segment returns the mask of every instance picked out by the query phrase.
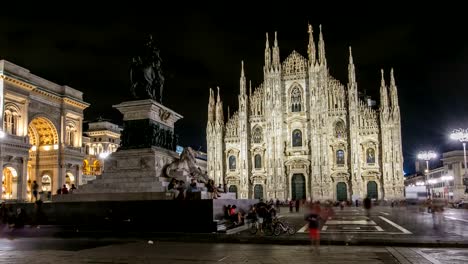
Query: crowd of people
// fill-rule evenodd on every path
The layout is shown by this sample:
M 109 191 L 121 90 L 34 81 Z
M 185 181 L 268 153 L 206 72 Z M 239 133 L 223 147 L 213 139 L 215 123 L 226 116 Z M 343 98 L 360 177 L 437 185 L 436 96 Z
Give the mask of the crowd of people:
M 172 178 L 169 183 L 167 187 L 167 191 L 173 193 L 173 198 L 177 200 L 193 199 L 194 196 L 193 193 L 197 193 L 203 191 L 207 191 L 211 199 L 217 199 L 222 196 L 219 194 L 226 192 L 226 184 L 224 187 L 220 184 L 216 188 L 214 181 L 210 179 L 205 185 L 204 187 L 200 187 L 197 183 L 196 179 L 192 179 L 189 185 L 187 186 L 184 181 Z
M 57 193 L 57 195 L 66 194 L 71 194 L 77 189 L 75 185 L 73 183 L 70 188 L 66 188 L 68 187 L 64 184 L 62 188 L 57 189 L 56 195 Z

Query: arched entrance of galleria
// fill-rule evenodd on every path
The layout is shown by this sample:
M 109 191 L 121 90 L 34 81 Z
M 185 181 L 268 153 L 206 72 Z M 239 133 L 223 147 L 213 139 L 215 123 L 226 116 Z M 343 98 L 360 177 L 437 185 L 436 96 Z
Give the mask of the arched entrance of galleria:
M 55 125 L 48 118 L 40 116 L 33 119 L 28 126 L 28 135 L 30 144 L 32 145 L 29 152 L 28 171 L 28 179 L 31 184 L 35 180 L 40 187 L 39 190 L 45 193 L 58 188 L 58 164 L 59 142 L 59 135 Z

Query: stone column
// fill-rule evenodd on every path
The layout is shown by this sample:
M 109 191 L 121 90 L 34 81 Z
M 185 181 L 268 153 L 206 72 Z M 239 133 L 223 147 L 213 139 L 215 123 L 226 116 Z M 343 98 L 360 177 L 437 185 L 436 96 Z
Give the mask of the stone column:
M 28 197 L 27 196 L 27 187 L 28 183 L 27 174 L 27 157 L 22 157 L 20 166 L 18 166 L 19 171 L 18 172 L 18 179 L 17 186 L 18 200 L 21 201 L 27 201 Z

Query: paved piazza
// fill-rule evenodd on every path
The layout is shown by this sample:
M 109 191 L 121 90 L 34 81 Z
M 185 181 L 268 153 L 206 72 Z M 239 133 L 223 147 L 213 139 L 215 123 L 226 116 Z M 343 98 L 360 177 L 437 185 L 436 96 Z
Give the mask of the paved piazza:
M 364 209 L 353 207 L 346 207 L 343 211 L 334 206 L 335 215 L 329 218 L 321 228 L 321 232 L 332 240 L 334 234 L 346 234 L 351 239 L 361 236 L 389 235 L 393 238 L 434 237 L 455 241 L 468 241 L 468 210 L 456 209 L 447 208 L 440 216 L 440 224 L 434 226 L 434 219 L 432 213 L 427 213 L 426 208 L 414 207 L 374 207 L 371 211 L 370 219 L 367 218 Z M 303 233 L 307 233 L 307 226 L 303 219 L 304 212 L 302 209 L 300 213 L 289 213 L 287 208 L 281 208 L 281 215 L 296 226 L 299 234 Z
M 10 240 L 0 239 L 0 263 L 26 263 L 30 264 L 39 263 L 172 263 L 466 263 L 468 259 L 468 251 L 461 249 L 429 249 L 419 248 L 328 246 L 322 246 L 320 256 L 312 251 L 309 246 L 250 245 L 242 244 L 203 244 L 173 243 L 169 242 L 149 244 L 145 241 L 124 242 L 120 241 L 65 240 L 61 239 L 24 239 Z

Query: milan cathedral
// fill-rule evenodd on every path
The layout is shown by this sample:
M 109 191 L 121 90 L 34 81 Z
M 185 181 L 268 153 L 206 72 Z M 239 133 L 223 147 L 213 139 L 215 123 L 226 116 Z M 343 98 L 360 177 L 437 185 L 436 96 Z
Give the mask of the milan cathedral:
M 264 71 L 264 81 L 256 88 L 248 87 L 242 62 L 240 81 L 239 109 L 224 120 L 223 105 L 218 88 L 216 101 L 214 93 L 210 88 L 207 131 L 208 175 L 219 184 L 226 184 L 230 192 L 237 192 L 237 198 L 278 199 L 346 200 L 369 198 L 376 199 L 403 199 L 403 162 L 401 140 L 401 125 L 397 89 L 392 69 L 390 73 L 390 83 L 386 84 L 383 70 L 381 71 L 380 102 L 378 107 L 359 96 L 352 53 L 349 47 L 348 82 L 346 86 L 330 75 L 325 54 L 325 44 L 321 28 L 317 45 L 314 40 L 313 27 L 309 25 L 308 59 L 294 50 L 282 63 L 276 31 L 272 48 L 266 35 Z

